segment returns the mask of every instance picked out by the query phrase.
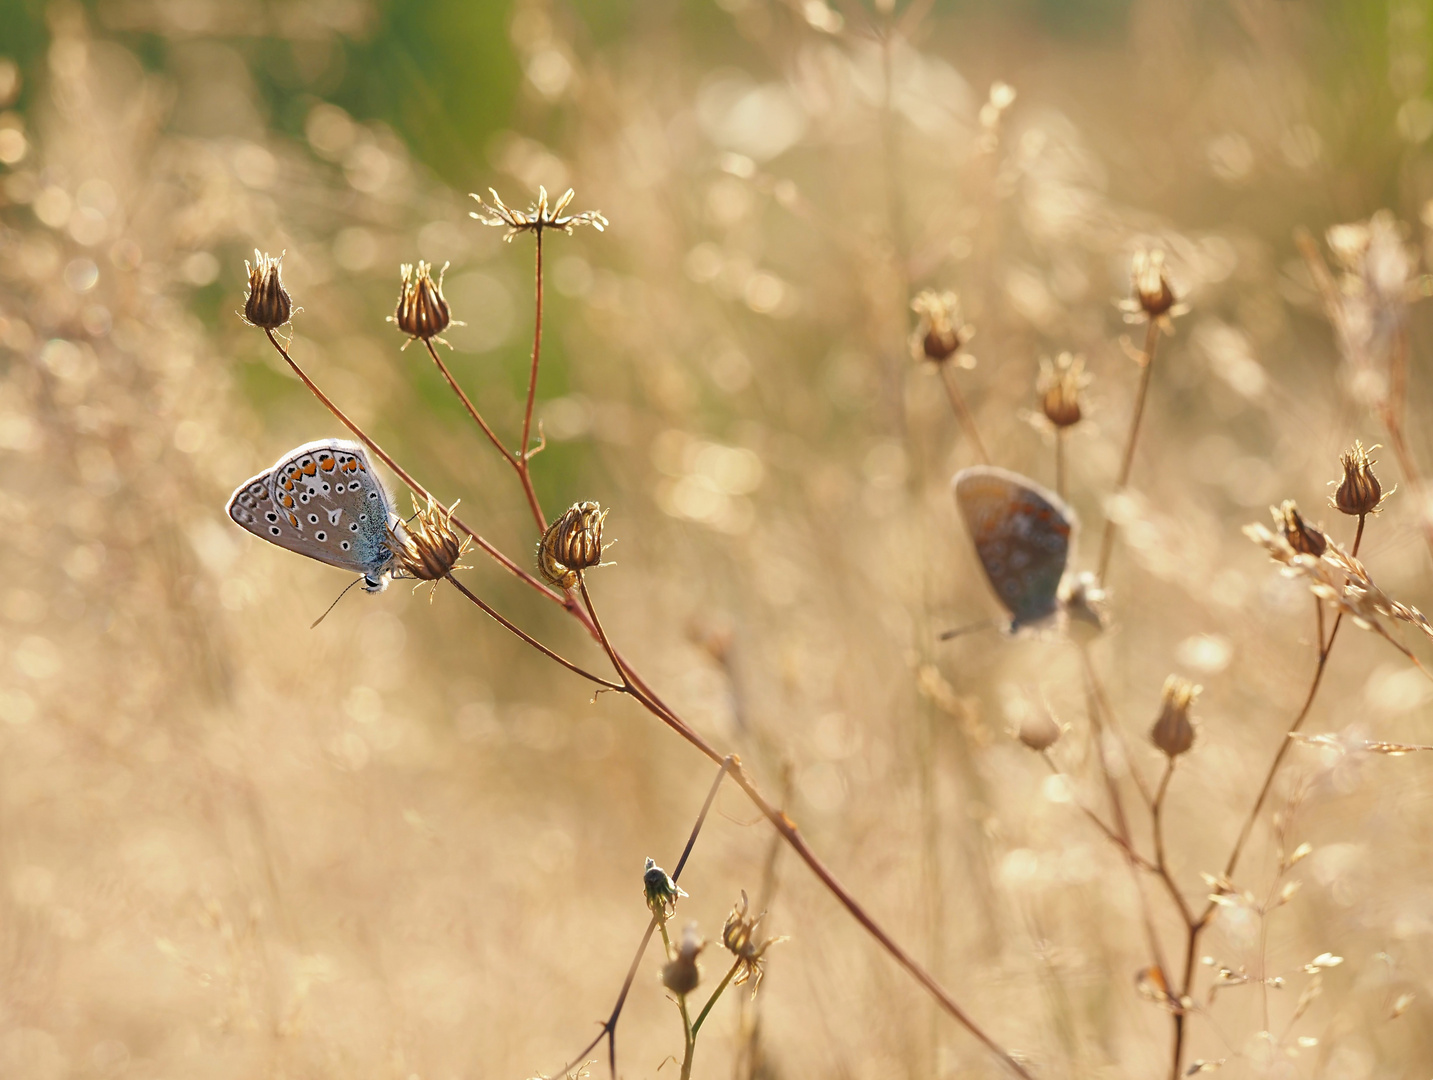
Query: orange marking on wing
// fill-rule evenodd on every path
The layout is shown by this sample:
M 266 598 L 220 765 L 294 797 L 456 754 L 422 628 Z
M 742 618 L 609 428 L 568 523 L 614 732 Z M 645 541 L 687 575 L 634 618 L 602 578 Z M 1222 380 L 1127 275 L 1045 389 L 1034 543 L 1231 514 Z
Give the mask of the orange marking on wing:
M 287 508 L 291 509 L 294 505 L 294 501 L 291 495 L 285 494 L 281 499 L 282 504 Z
M 299 528 L 299 523 L 297 518 L 294 514 L 290 513 L 288 516 L 292 527 Z
M 316 467 L 314 462 L 310 459 L 302 468 L 302 474 L 311 476 L 316 474 Z
M 332 472 L 335 466 L 335 460 L 331 457 L 324 457 L 319 463 L 324 472 Z

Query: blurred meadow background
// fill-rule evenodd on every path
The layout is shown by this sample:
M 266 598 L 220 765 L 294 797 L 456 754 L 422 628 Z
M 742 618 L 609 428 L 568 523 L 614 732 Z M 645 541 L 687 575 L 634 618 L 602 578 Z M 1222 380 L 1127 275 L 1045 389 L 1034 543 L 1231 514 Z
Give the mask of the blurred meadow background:
M 734 752 L 871 912 L 1040 1078 L 1167 1076 L 1172 1018 L 1136 981 L 1152 961 L 1143 908 L 1172 963 L 1184 947 L 1176 909 L 1080 811 L 1107 813 L 1078 653 L 1060 637 L 937 636 L 998 610 L 949 495 L 951 473 L 978 460 L 932 364 L 911 357 L 912 297 L 926 287 L 960 294 L 976 366 L 952 371 L 995 462 L 1054 485 L 1053 443 L 1034 393 L 1041 358 L 1081 353 L 1092 378 L 1065 453 L 1089 571 L 1107 514 L 1122 524 L 1108 579 L 1111 626 L 1089 646 L 1124 743 L 1108 741 L 1115 785 L 1137 806 L 1129 769 L 1157 779 L 1165 761 L 1147 738 L 1170 672 L 1200 683 L 1198 741 L 1172 778 L 1164 815 L 1171 878 L 1200 909 L 1309 686 L 1319 643 L 1305 585 L 1282 576 L 1240 529 L 1289 497 L 1347 547 L 1354 525 L 1325 502 L 1351 441 L 1386 442 L 1387 357 L 1341 349 L 1294 235 L 1381 216 L 1348 295 L 1408 329 L 1407 456 L 1429 470 L 1430 331 L 1421 278 L 1433 215 L 1433 6 L 1423 0 L 437 0 L 0 0 L 0 506 L 10 567 L 0 601 L 0 1076 L 20 1078 L 523 1078 L 557 1072 L 607 1015 L 648 917 L 640 889 L 643 858 L 673 866 L 713 776 L 712 766 L 628 699 L 601 694 L 509 637 L 451 590 L 351 595 L 310 631 L 347 577 L 249 537 L 224 517 L 228 492 L 298 443 L 345 433 L 238 315 L 253 248 L 284 255 L 296 360 L 425 484 L 524 566 L 537 538 L 519 488 L 420 349 L 389 325 L 403 262 L 446 263 L 452 369 L 510 445 L 517 441 L 531 345 L 533 246 L 468 218 L 489 185 L 515 206 L 571 187 L 611 228 L 549 235 L 536 487 L 549 517 L 579 499 L 603 503 L 615 565 L 589 575 L 607 630 L 636 667 L 710 741 Z M 1430 681 L 1372 632 L 1345 628 L 1305 730 L 1334 740 L 1291 750 L 1234 881 L 1257 899 L 1300 880 L 1288 905 L 1224 904 L 1201 941 L 1184 1057 L 1242 1077 L 1427 1077 L 1433 1063 L 1433 757 L 1361 754 L 1359 739 L 1429 742 Z M 695 846 L 677 915 L 714 939 L 743 888 L 777 935 L 759 995 L 729 991 L 704 1030 L 693 1076 L 889 1078 L 1010 1075 L 885 956 L 728 784 Z M 1391 497 L 1359 549 L 1377 583 L 1401 601 L 1429 606 L 1428 492 L 1390 449 L 1376 467 Z M 1190 309 L 1160 345 L 1129 491 L 1114 497 L 1144 329 L 1122 321 L 1133 253 L 1158 248 Z M 618 1035 L 622 1076 L 676 1076 L 683 1035 L 653 947 L 638 974 Z M 476 553 L 462 580 L 520 625 L 597 672 L 602 652 L 562 613 Z M 1048 766 L 1010 731 L 1044 707 L 1069 728 Z M 1273 819 L 1309 856 L 1281 873 Z M 702 958 L 709 987 L 726 967 L 717 941 Z

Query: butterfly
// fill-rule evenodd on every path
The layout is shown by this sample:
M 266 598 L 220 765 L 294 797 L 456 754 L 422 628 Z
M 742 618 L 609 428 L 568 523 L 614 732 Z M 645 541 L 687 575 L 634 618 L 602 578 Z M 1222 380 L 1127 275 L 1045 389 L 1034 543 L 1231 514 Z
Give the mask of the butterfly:
M 392 510 L 391 500 L 359 444 L 334 438 L 307 443 L 288 452 L 271 468 L 251 478 L 234 491 L 226 506 L 229 517 L 244 529 L 276 545 L 336 567 L 362 574 L 365 591 L 382 592 L 393 572 L 394 555 L 390 532 L 403 526 Z
M 1078 522 L 1073 510 L 1057 495 L 1017 473 L 988 465 L 961 470 L 953 479 L 954 497 L 988 579 L 1000 602 L 1011 615 L 1010 632 L 1048 620 L 1061 610 L 1060 588 L 1073 548 Z

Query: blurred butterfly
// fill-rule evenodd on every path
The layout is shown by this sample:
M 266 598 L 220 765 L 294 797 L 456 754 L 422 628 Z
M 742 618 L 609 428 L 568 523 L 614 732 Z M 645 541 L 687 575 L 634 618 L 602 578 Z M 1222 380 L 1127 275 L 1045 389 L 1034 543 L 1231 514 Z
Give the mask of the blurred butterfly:
M 980 562 L 999 601 L 1011 616 L 1010 632 L 1048 620 L 1061 610 L 1060 588 L 1073 548 L 1078 521 L 1073 511 L 1058 495 L 1014 472 L 988 465 L 965 469 L 955 475 L 953 485 L 957 506 L 975 545 Z
M 315 560 L 361 574 L 366 592 L 381 592 L 392 574 L 394 558 L 390 531 L 403 526 L 392 510 L 390 498 L 359 444 L 339 439 L 326 439 L 302 445 L 284 455 L 274 466 L 245 482 L 232 494 L 226 508 L 231 519 L 246 530 L 274 544 Z

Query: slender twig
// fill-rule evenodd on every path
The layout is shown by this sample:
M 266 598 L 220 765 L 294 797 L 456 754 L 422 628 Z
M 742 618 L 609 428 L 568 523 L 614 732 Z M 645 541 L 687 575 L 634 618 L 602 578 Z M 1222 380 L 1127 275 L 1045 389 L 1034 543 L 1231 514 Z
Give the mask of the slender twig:
M 1027 1068 L 997 1042 L 957 1003 L 950 993 L 875 920 L 807 844 L 794 821 L 765 798 L 733 754 L 731 773 L 743 792 L 853 919 L 955 1020 L 1020 1078 L 1034 1080 Z M 722 763 L 724 757 L 657 696 L 605 637 L 590 614 L 571 594 L 563 595 L 548 588 L 455 517 L 452 523 L 474 538 L 480 547 L 508 570 L 562 606 L 604 644 L 610 658 L 627 684 L 621 689 L 712 761 Z M 336 406 L 300 368 L 269 331 L 270 340 L 314 395 L 418 494 L 428 497 L 424 489 Z
M 1243 822 L 1224 869 L 1223 878 L 1228 879 L 1232 877 L 1259 814 L 1270 792 L 1280 766 L 1294 740 L 1292 736 L 1298 732 L 1309 715 L 1326 671 L 1328 660 L 1342 624 L 1343 612 L 1337 614 L 1326 642 L 1322 638 L 1323 615 L 1321 601 L 1316 596 L 1317 614 L 1316 631 L 1319 635 L 1318 660 L 1304 701 L 1277 748 L 1252 807 Z M 1211 899 L 1198 917 L 1190 920 L 1180 994 L 1181 1001 L 1189 996 L 1192 986 L 1198 941 L 1204 929 L 1210 924 L 1217 906 Z M 1185 1015 L 1182 1009 L 1175 1014 L 1175 1034 L 1170 1075 L 1172 1080 L 1179 1079 L 1185 1031 Z M 1352 552 L 1356 556 L 1364 533 L 1365 517 L 1360 515 Z
M 270 328 L 264 331 L 274 347 L 312 394 L 345 426 L 419 496 L 425 499 L 433 498 L 426 489 L 419 483 L 385 451 L 355 422 L 326 395 L 291 356 Z M 563 604 L 566 598 L 545 585 L 458 518 L 452 517 L 451 522 L 474 540 L 478 547 L 515 576 L 550 599 Z M 434 504 L 446 513 L 448 508 L 434 499 Z
M 438 369 L 468 412 L 503 458 L 517 473 L 521 481 L 527 474 L 517 456 L 508 450 L 458 383 L 430 340 L 425 338 L 423 343 Z M 530 482 L 524 482 L 523 486 L 529 505 L 540 532 L 546 528 L 545 518 Z
M 1131 842 L 1120 835 L 1100 818 L 1096 812 L 1077 799 L 1073 799 L 1074 804 L 1114 845 L 1118 847 L 1130 862 L 1141 870 L 1152 872 L 1156 871 L 1156 866 L 1137 851 Z M 1055 761 L 1049 749 L 1041 753 L 1052 774 L 1063 778 L 1067 776 Z
M 615 1063 L 615 1044 L 616 1028 L 641 960 L 653 934 L 659 925 L 655 914 L 650 921 L 639 944 L 611 1013 L 601 1025 L 598 1035 L 563 1067 L 560 1074 L 566 1076 L 570 1070 L 584 1061 L 589 1053 L 599 1045 L 604 1038 L 609 1039 L 609 1059 L 613 1080 L 616 1076 Z M 723 761 L 699 812 L 681 856 L 671 874 L 674 881 L 679 879 L 721 785 L 735 759 L 730 757 Z
M 1151 317 L 1148 323 L 1141 363 L 1141 375 L 1133 413 L 1123 455 L 1116 491 L 1122 492 L 1127 488 L 1132 470 L 1133 461 L 1152 375 L 1155 352 L 1160 333 L 1159 321 Z M 1113 518 L 1107 516 L 1103 533 L 1097 575 L 1102 584 L 1105 580 L 1117 531 L 1117 527 Z
M 545 530 L 546 526 L 532 483 L 530 471 L 530 460 L 536 450 L 530 449 L 531 431 L 540 362 L 544 293 L 543 270 L 543 229 L 538 227 L 535 231 L 535 310 L 533 342 L 529 380 L 526 398 L 520 445 L 516 455 L 519 476 L 525 492 L 538 520 L 540 531 Z
M 453 587 L 497 622 L 523 641 L 557 662 L 571 671 L 609 690 L 620 692 L 624 691 L 624 684 L 615 683 L 587 671 L 566 659 L 512 623 L 471 591 L 450 573 L 445 577 Z
M 1055 461 L 1056 493 L 1064 498 L 1066 494 L 1065 427 L 1055 427 Z
M 692 1025 L 692 1035 L 694 1040 L 707 1016 L 717 1000 L 726 988 L 741 966 L 742 961 L 739 957 L 733 964 L 706 1003 Z
M 988 465 L 992 460 L 979 434 L 973 415 L 970 411 L 951 369 L 952 365 L 948 361 L 937 364 L 944 387 L 959 424 L 973 444 L 982 463 Z

